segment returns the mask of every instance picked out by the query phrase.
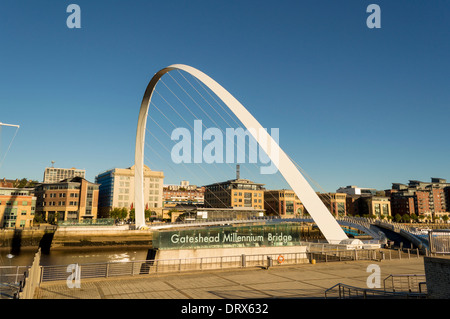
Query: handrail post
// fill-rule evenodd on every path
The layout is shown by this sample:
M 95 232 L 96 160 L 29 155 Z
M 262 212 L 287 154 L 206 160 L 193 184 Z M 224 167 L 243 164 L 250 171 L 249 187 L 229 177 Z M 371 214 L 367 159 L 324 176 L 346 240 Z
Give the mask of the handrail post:
M 412 291 L 411 284 L 411 277 L 410 276 L 406 277 L 408 278 L 408 291 L 411 292 Z

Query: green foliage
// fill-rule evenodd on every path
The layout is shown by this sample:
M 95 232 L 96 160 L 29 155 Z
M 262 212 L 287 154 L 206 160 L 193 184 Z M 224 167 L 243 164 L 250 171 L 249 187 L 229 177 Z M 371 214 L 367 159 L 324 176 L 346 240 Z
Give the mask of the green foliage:
M 110 217 L 118 220 L 122 220 L 128 217 L 128 212 L 127 208 L 123 207 L 124 208 L 116 208 L 118 207 L 114 208 L 110 211 Z
M 411 221 L 411 217 L 407 214 L 404 214 L 401 219 L 402 219 L 403 222 L 407 223 Z

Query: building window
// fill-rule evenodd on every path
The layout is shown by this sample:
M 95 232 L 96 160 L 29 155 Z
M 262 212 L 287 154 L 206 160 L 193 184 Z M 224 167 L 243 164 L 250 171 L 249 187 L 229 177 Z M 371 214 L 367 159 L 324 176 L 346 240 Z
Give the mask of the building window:
M 375 211 L 375 215 L 379 216 L 381 213 L 380 204 L 375 204 L 375 208 L 374 206 Z

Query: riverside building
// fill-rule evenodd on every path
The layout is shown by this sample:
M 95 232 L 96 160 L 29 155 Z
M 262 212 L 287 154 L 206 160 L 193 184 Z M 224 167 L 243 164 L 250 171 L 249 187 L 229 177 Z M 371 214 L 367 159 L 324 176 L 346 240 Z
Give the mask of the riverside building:
M 96 181 L 99 185 L 99 214 L 103 217 L 107 217 L 109 212 L 114 208 L 125 208 L 129 210 L 134 209 L 135 188 L 134 181 L 135 169 L 134 164 L 132 167 L 123 169 L 121 168 L 115 168 L 104 172 L 96 176 Z M 162 171 L 152 171 L 148 166 L 144 165 L 144 191 L 145 209 L 161 213 L 163 205 L 163 185 L 164 175 Z
M 278 216 L 282 218 L 286 218 L 299 217 L 303 215 L 304 208 L 303 205 L 296 194 L 291 190 L 284 189 L 280 190 L 266 190 L 264 193 L 264 207 L 266 211 L 266 215 L 273 216 Z
M 345 193 L 318 193 L 319 197 L 331 213 L 334 217 L 343 216 L 347 215 L 346 210 L 346 200 L 347 194 Z
M 36 203 L 36 198 L 34 195 L 34 189 L 30 188 L 20 188 L 0 187 L 0 227 L 10 228 L 23 227 L 28 227 L 32 226 L 35 215 Z
M 50 222 L 55 220 L 60 221 L 81 222 L 87 219 L 97 219 L 98 202 L 99 194 L 99 185 L 88 181 L 80 176 L 61 180 L 60 182 L 39 184 L 35 189 L 36 199 L 36 213 L 41 215 L 44 219 Z
M 241 207 L 259 209 L 259 210 L 264 209 L 264 184 L 256 183 L 246 179 L 239 179 L 230 180 L 223 182 L 211 184 L 205 186 L 205 193 L 204 195 L 205 207 L 220 208 Z
M 408 184 L 394 183 L 393 182 L 392 189 L 387 191 L 390 195 L 391 198 L 392 212 L 393 217 L 397 214 L 402 215 L 406 214 L 410 215 L 414 214 L 420 218 L 429 219 L 439 219 L 445 215 L 450 214 L 450 184 L 445 179 L 439 178 L 431 178 L 431 182 L 425 182 L 414 180 L 410 180 Z

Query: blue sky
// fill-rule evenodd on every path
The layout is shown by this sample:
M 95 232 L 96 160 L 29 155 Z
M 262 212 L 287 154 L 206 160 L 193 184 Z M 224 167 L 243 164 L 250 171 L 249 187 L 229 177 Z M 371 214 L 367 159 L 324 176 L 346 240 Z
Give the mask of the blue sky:
M 3 0 L 0 5 L 0 122 L 22 125 L 0 169 L 0 177 L 42 179 L 43 171 L 54 159 L 56 167 L 73 167 L 86 169 L 88 179 L 92 181 L 99 172 L 115 167 L 128 167 L 134 164 L 134 143 L 138 113 L 145 87 L 154 73 L 165 66 L 176 63 L 191 65 L 205 72 L 226 88 L 267 128 L 280 128 L 280 146 L 324 189 L 330 192 L 348 184 L 387 190 L 394 181 L 407 183 L 409 179 L 427 180 L 431 177 L 450 178 L 448 131 L 450 108 L 450 3 L 446 1 L 271 1 L 78 1 L 41 1 Z M 166 173 L 166 183 L 177 183 L 183 178 L 198 184 L 212 182 L 200 174 L 199 178 L 177 175 L 148 152 L 154 170 L 163 169 Z M 81 7 L 81 29 L 68 29 L 66 8 L 73 2 Z M 368 29 L 366 8 L 373 2 L 381 7 L 381 29 Z M 1 137 L 0 160 L 6 150 L 14 129 L 3 127 Z M 281 186 L 280 179 L 263 176 L 260 180 L 270 188 Z

